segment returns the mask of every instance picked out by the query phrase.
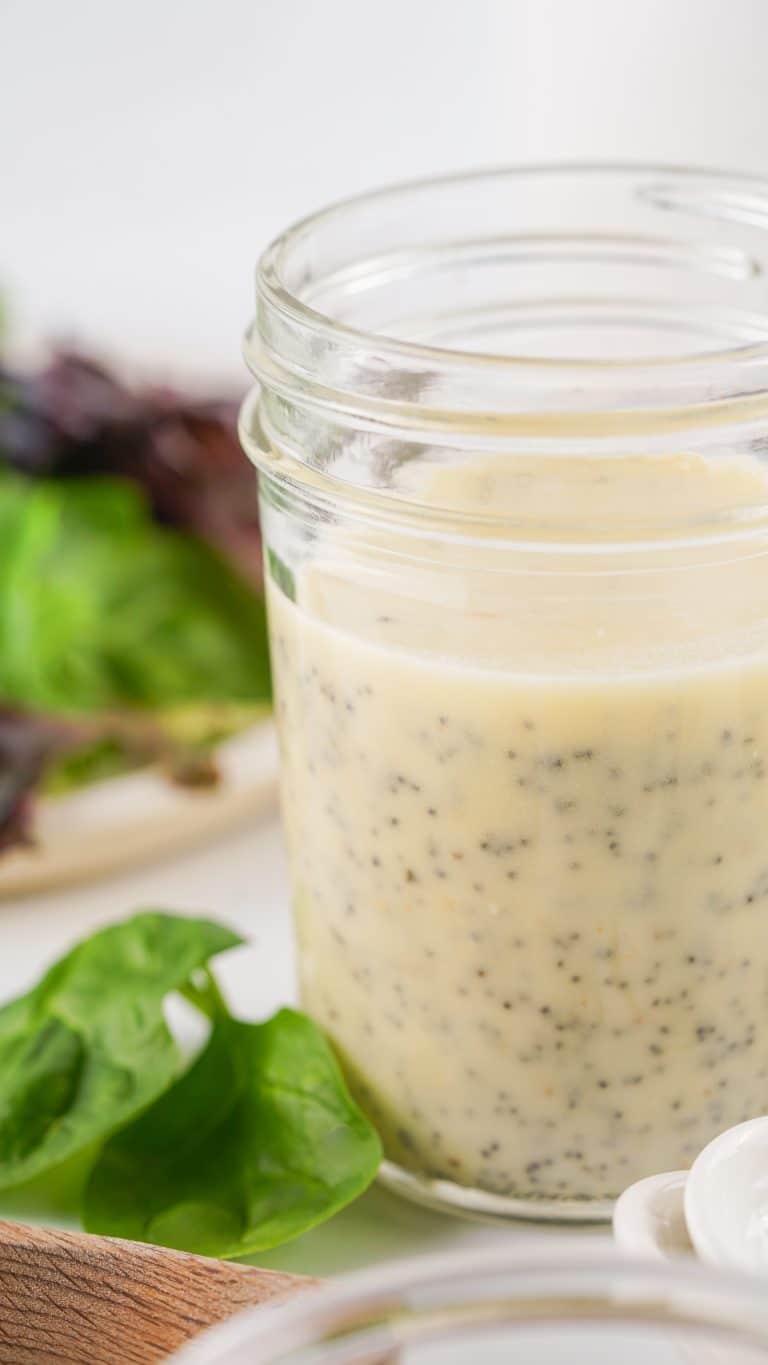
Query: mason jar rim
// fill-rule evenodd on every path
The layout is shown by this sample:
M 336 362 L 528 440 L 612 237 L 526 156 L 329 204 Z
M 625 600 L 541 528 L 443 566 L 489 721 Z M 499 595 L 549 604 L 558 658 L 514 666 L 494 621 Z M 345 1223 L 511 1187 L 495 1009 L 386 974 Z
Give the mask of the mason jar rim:
M 419 1340 L 440 1321 L 441 1307 L 446 1313 L 445 1326 L 472 1325 L 472 1309 L 476 1310 L 478 1323 L 608 1322 L 712 1333 L 714 1342 L 768 1350 L 768 1311 L 762 1279 L 755 1275 L 707 1266 L 693 1258 L 637 1259 L 604 1244 L 585 1245 L 572 1237 L 544 1238 L 536 1236 L 509 1247 L 475 1248 L 411 1257 L 354 1271 L 334 1283 L 314 1284 L 290 1299 L 248 1309 L 185 1347 L 172 1359 L 180 1365 L 237 1365 L 242 1347 L 251 1365 L 293 1365 L 307 1348 L 316 1347 L 315 1365 L 323 1365 L 325 1343 L 333 1360 L 341 1343 L 355 1344 L 355 1333 L 382 1324 L 382 1340 L 359 1342 L 361 1350 L 393 1350 Z M 387 1316 L 396 1330 L 387 1338 Z
M 728 220 L 758 226 L 765 231 L 768 251 L 768 176 L 746 171 L 728 171 L 721 167 L 694 166 L 669 163 L 578 160 L 524 163 L 486 167 L 396 182 L 339 199 L 298 220 L 277 236 L 263 252 L 256 266 L 257 294 L 322 338 L 342 334 L 364 346 L 383 345 L 387 353 L 440 364 L 452 359 L 472 366 L 500 368 L 512 372 L 534 368 L 549 374 L 564 371 L 670 369 L 700 365 L 705 361 L 747 362 L 768 356 L 768 341 L 724 348 L 706 353 L 686 353 L 671 357 L 648 356 L 639 359 L 620 357 L 588 358 L 512 355 L 432 345 L 380 334 L 374 330 L 352 327 L 311 306 L 283 283 L 281 273 L 287 255 L 298 239 L 365 206 L 379 204 L 394 196 L 468 185 L 500 177 L 517 179 L 591 174 L 605 178 L 636 175 L 672 177 L 692 182 L 699 179 L 727 188 L 760 194 L 760 206 L 732 203 Z M 246 359 L 252 359 L 253 332 L 246 334 Z M 763 219 L 756 223 L 753 212 Z
M 586 162 L 488 168 L 396 184 L 340 201 L 290 226 L 263 254 L 257 270 L 257 309 L 245 343 L 246 360 L 258 383 L 242 408 L 240 431 L 244 449 L 273 483 L 315 502 L 356 507 L 362 519 L 388 517 L 399 527 L 429 525 L 437 534 L 442 510 L 378 475 L 379 452 L 440 449 L 458 457 L 532 455 L 573 457 L 764 449 L 768 424 L 768 177 L 653 163 Z M 497 509 L 444 508 L 446 533 L 533 544 L 538 538 Z M 761 496 L 754 506 L 725 512 L 718 533 L 739 538 L 764 529 L 768 505 Z M 498 352 L 432 343 L 461 334 L 466 316 L 472 341 L 498 335 L 491 315 L 496 303 L 513 347 Z M 541 354 L 562 323 L 581 347 L 598 345 L 608 356 Z M 664 527 L 660 511 L 659 540 L 697 538 L 697 525 Z M 633 354 L 617 355 L 613 339 L 626 326 Z M 571 544 L 570 526 L 556 527 L 555 542 Z M 655 339 L 655 354 L 635 353 L 649 335 Z M 514 346 L 533 334 L 533 355 Z

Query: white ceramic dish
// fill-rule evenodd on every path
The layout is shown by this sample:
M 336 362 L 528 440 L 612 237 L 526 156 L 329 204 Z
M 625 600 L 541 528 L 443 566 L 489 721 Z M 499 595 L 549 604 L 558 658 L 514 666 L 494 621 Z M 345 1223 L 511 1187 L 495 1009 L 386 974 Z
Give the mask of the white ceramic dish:
M 729 1130 L 703 1149 L 690 1171 L 667 1171 L 662 1175 L 653 1175 L 624 1191 L 614 1210 L 614 1236 L 622 1252 L 657 1261 L 674 1261 L 687 1254 L 710 1262 L 726 1275 L 735 1269 L 750 1271 L 768 1268 L 768 1179 L 765 1174 L 768 1151 L 768 1119 L 759 1118 Z M 678 1356 L 689 1365 L 733 1365 L 733 1354 L 728 1347 L 703 1341 L 694 1352 L 683 1346 Z M 763 1208 L 763 1218 L 756 1226 L 753 1221 Z M 756 1192 L 756 1180 L 763 1190 L 763 1199 Z
M 693 1164 L 687 1179 L 684 1196 L 685 1218 L 692 1242 L 700 1258 L 713 1264 L 765 1274 L 768 1270 L 768 1117 L 758 1117 L 730 1129 L 708 1144 Z
M 41 802 L 36 819 L 36 844 L 31 848 L 14 850 L 0 857 L 0 897 L 16 896 L 110 872 L 202 841 L 269 807 L 276 798 L 278 763 L 277 739 L 270 718 L 221 744 L 216 756 L 222 779 L 215 789 L 198 790 L 175 787 L 158 770 L 150 769 L 99 782 L 70 795 Z
M 617 1200 L 613 1216 L 614 1237 L 620 1248 L 630 1254 L 657 1259 L 668 1259 L 674 1256 L 695 1254 L 688 1233 L 684 1208 L 684 1194 L 688 1171 L 674 1171 L 646 1178 L 630 1186 Z
M 623 1251 L 659 1260 L 690 1253 L 713 1265 L 765 1275 L 768 1271 L 768 1117 L 762 1116 L 736 1126 L 719 1135 L 704 1148 L 689 1171 L 670 1172 L 647 1178 L 629 1187 L 616 1202 L 613 1221 L 615 1239 Z

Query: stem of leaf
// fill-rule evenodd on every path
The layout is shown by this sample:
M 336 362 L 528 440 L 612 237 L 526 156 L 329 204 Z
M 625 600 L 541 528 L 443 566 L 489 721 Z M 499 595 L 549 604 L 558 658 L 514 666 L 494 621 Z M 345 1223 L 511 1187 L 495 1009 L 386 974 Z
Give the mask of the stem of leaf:
M 230 1017 L 230 1012 L 226 1001 L 210 969 L 206 967 L 200 970 L 195 979 L 188 982 L 180 989 L 180 994 L 213 1022 L 223 1017 Z

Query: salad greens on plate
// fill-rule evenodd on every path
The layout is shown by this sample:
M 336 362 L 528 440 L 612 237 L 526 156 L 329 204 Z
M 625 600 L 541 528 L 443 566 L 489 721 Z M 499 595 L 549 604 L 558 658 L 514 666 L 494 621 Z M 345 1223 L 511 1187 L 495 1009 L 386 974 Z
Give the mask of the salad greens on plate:
M 232 1259 L 274 1246 L 320 1223 L 360 1194 L 374 1178 L 381 1158 L 379 1138 L 349 1094 L 328 1042 L 309 1017 L 284 1008 L 262 1024 L 233 1019 L 210 970 L 210 958 L 242 942 L 229 928 L 204 920 L 146 911 L 95 933 L 52 966 L 33 990 L 0 1008 L 0 1191 L 43 1176 L 80 1154 L 86 1155 L 90 1170 L 81 1201 L 85 1229 Z M 197 1056 L 186 1062 L 165 1020 L 164 1005 L 171 992 L 179 992 L 210 1022 L 209 1038 Z
M 233 404 L 192 402 L 166 390 L 131 390 L 85 357 L 64 352 L 33 376 L 0 369 L 0 778 L 0 849 L 31 838 L 32 794 L 54 793 L 159 760 L 176 781 L 193 784 L 216 782 L 214 745 L 262 715 L 271 698 L 255 476 L 237 444 Z

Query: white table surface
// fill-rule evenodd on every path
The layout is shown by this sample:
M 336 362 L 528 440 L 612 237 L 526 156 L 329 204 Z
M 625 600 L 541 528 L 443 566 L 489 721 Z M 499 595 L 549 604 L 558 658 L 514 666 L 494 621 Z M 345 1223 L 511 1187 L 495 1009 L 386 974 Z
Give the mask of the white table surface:
M 248 940 L 248 945 L 220 959 L 216 969 L 233 1008 L 244 1017 L 262 1017 L 295 998 L 292 941 L 285 862 L 277 817 L 273 816 L 254 826 L 235 831 L 196 850 L 108 879 L 0 904 L 0 998 L 7 999 L 34 982 L 45 965 L 98 926 L 140 908 L 158 908 L 209 915 L 232 923 Z M 257 1262 L 277 1268 L 326 1275 L 401 1256 L 499 1243 L 512 1237 L 553 1236 L 609 1238 L 605 1230 L 591 1228 L 563 1231 L 520 1223 L 504 1227 L 472 1223 L 429 1212 L 376 1187 L 325 1225 L 272 1252 L 259 1254 Z M 0 1194 L 0 1217 L 77 1226 L 75 1213 L 63 1202 L 53 1218 L 27 1191 Z

